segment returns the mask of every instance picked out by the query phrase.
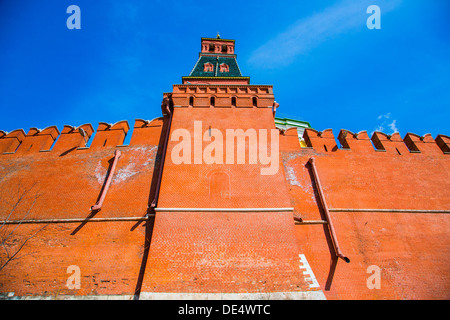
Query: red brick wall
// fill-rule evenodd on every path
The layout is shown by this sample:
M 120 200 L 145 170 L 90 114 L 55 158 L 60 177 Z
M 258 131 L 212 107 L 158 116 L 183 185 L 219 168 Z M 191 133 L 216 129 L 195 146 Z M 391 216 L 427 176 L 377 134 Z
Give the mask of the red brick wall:
M 259 292 L 290 292 L 311 290 L 299 268 L 300 265 L 291 212 L 186 212 L 157 212 L 148 262 L 145 274 L 142 291 L 149 292 L 219 292 L 228 293 Z M 175 107 L 172 121 L 171 136 L 175 130 L 184 129 L 191 133 L 191 164 L 175 164 L 171 157 L 172 151 L 179 141 L 169 141 L 161 185 L 158 208 L 287 208 L 291 206 L 284 180 L 283 168 L 280 162 L 278 173 L 271 175 L 261 175 L 261 164 L 249 164 L 248 153 L 250 144 L 246 144 L 246 164 L 240 164 L 222 164 L 204 164 L 194 164 L 194 121 L 201 121 L 203 126 L 200 133 L 208 132 L 209 127 L 220 130 L 225 140 L 227 129 L 257 129 L 275 130 L 271 108 L 183 108 Z M 211 175 L 218 173 L 216 184 L 212 183 Z M 202 152 L 210 142 L 203 142 Z M 236 157 L 237 144 L 234 149 Z
M 136 222 L 88 222 L 79 231 L 73 234 L 81 223 L 36 224 L 19 226 L 10 241 L 17 243 L 10 247 L 11 252 L 15 251 L 25 240 L 45 226 L 44 229 L 28 240 L 26 244 L 19 253 L 0 273 L 0 293 L 14 292 L 16 296 L 38 296 L 81 295 L 134 294 L 138 280 L 143 254 L 145 228 L 142 224 L 135 228 Z M 67 273 L 68 266 L 77 265 L 80 269 L 80 289 L 69 290 L 65 283 L 74 272 Z M 11 226 L 7 229 L 11 231 L 16 226 Z M 2 251 L 2 262 L 5 255 Z
M 290 292 L 311 290 L 299 270 L 298 250 L 295 239 L 291 213 L 287 212 L 160 212 L 156 217 L 149 257 L 144 279 L 142 292 L 216 293 L 277 292 Z
M 323 291 L 329 299 L 449 299 L 449 221 L 446 213 L 366 212 L 332 212 L 331 215 L 342 252 L 351 259 L 350 263 L 336 261 L 327 225 L 295 225 L 292 212 L 157 212 L 154 222 L 86 222 L 48 224 L 41 232 L 33 234 L 46 224 L 10 225 L 1 230 L 2 237 L 13 231 L 8 243 L 11 254 L 29 237 L 23 249 L 0 273 L 0 292 L 13 292 L 17 295 L 63 295 L 132 294 L 136 291 L 162 292 L 263 292 L 311 290 L 299 266 L 299 254 L 305 255 Z M 377 133 L 370 139 L 365 131 L 357 134 L 342 130 L 337 138 L 346 149 L 339 148 L 331 129 L 320 132 L 307 129 L 304 137 L 309 147 L 301 149 L 294 129 L 280 136 L 280 171 L 272 176 L 260 176 L 260 165 L 176 165 L 168 161 L 174 142 L 169 142 L 158 207 L 204 208 L 219 207 L 239 208 L 294 207 L 295 214 L 305 220 L 324 220 L 308 162 L 313 155 L 329 209 L 377 209 L 450 210 L 449 186 L 448 136 L 436 137 L 407 134 L 404 138 Z M 150 122 L 136 120 L 129 146 L 118 147 L 128 133 L 128 124 L 121 122 L 111 126 L 100 124 L 96 134 L 89 124 L 83 126 L 88 136 L 94 136 L 91 147 L 84 148 L 84 141 L 77 128 L 65 127 L 59 136 L 57 129 L 50 127 L 40 132 L 32 128 L 27 135 L 19 130 L 0 137 L 0 175 L 0 220 L 6 219 L 12 210 L 10 220 L 31 219 L 51 219 L 141 217 L 149 213 L 148 206 L 154 196 L 162 148 L 161 133 L 169 124 L 160 118 Z M 203 121 L 203 129 L 274 129 L 271 108 L 176 108 L 174 113 L 171 131 L 183 127 L 192 133 L 194 120 Z M 123 151 L 102 209 L 93 216 L 89 209 L 98 199 L 116 149 Z M 81 268 L 81 290 L 68 290 L 65 284 L 69 275 L 66 271 L 71 264 Z M 381 268 L 381 289 L 367 289 L 367 268 L 373 264 Z M 210 188 L 207 180 L 209 172 L 218 173 L 216 183 Z M 0 260 L 5 261 L 7 253 L 0 247 Z M 230 185 L 230 194 L 216 196 Z M 231 178 L 228 185 L 223 183 L 226 176 Z M 24 190 L 29 190 L 16 206 Z
M 66 127 L 50 152 L 43 152 L 33 149 L 25 153 L 5 154 L 0 155 L 0 220 L 6 220 L 12 211 L 8 220 L 37 219 L 81 219 L 80 222 L 65 223 L 6 225 L 0 230 L 2 239 L 12 232 L 7 241 L 10 256 L 27 240 L 17 255 L 0 273 L 0 292 L 13 292 L 17 295 L 45 295 L 68 294 L 88 295 L 107 294 L 134 294 L 137 285 L 144 252 L 145 236 L 145 223 L 136 221 L 116 222 L 93 222 L 88 219 L 144 217 L 148 212 L 148 206 L 154 185 L 152 185 L 156 157 L 163 122 L 157 119 L 149 124 L 137 120 L 130 145 L 119 147 L 125 137 L 125 131 L 116 127 L 97 132 L 96 139 L 104 139 L 110 142 L 84 148 L 84 141 L 78 131 Z M 98 199 L 117 149 L 122 152 L 101 211 L 94 213 L 89 210 Z M 81 290 L 68 290 L 65 284 L 69 275 L 65 272 L 70 265 L 78 265 L 81 270 Z M 0 261 L 2 265 L 7 259 L 7 252 L 0 247 Z M 34 235 L 35 231 L 45 226 L 43 230 Z M 24 142 L 31 138 L 27 135 Z M 37 136 L 31 136 L 34 142 Z M 87 126 L 86 132 L 91 135 Z
M 268 167 L 268 165 L 255 164 L 249 165 L 248 152 L 249 146 L 246 142 L 246 157 L 245 164 L 237 164 L 237 143 L 235 143 L 235 164 L 225 164 L 225 150 L 224 154 L 224 164 L 216 164 L 206 165 L 202 159 L 203 164 L 194 164 L 194 145 L 192 141 L 191 164 L 174 164 L 171 158 L 172 150 L 180 141 L 169 141 L 161 187 L 159 207 L 172 208 L 176 207 L 187 208 L 209 208 L 213 207 L 246 208 L 262 208 L 273 207 L 283 208 L 290 207 L 290 202 L 284 180 L 283 167 L 279 164 L 279 171 L 274 175 L 261 175 L 261 168 Z M 241 129 L 245 131 L 250 128 L 255 129 L 275 129 L 272 112 L 269 108 L 231 108 L 227 109 L 215 108 L 175 108 L 171 129 L 171 133 L 178 129 L 187 129 L 194 140 L 194 121 L 202 121 L 202 134 L 210 128 L 220 130 L 225 138 L 227 129 Z M 216 196 L 213 191 L 214 187 L 211 183 L 211 175 L 217 172 L 223 173 L 224 177 L 228 176 L 229 193 L 222 196 Z M 203 151 L 210 142 L 203 142 Z M 270 131 L 267 138 L 270 139 Z M 222 146 L 225 148 L 225 140 Z
M 449 174 L 450 164 L 448 157 L 428 135 L 423 138 L 410 134 L 405 136 L 406 144 L 397 134 L 390 138 L 383 134 L 375 133 L 372 139 L 375 146 L 382 147 L 387 151 L 376 151 L 365 132 L 358 134 L 342 131 L 339 136 L 342 145 L 349 146 L 347 150 L 339 148 L 330 129 L 321 133 L 307 129 L 304 136 L 310 148 L 300 148 L 297 141 L 288 135 L 281 138 L 283 161 L 290 194 L 295 204 L 295 212 L 305 220 L 324 220 L 316 187 L 312 182 L 312 173 L 307 161 L 314 156 L 328 208 L 441 210 L 450 210 L 450 200 L 448 192 L 450 185 Z M 360 212 L 330 212 L 341 250 L 352 261 L 348 264 L 334 259 L 333 245 L 330 241 L 328 227 L 321 225 L 296 225 L 296 233 L 300 249 L 306 256 L 327 298 L 334 299 L 448 299 L 450 295 L 449 269 L 450 237 L 448 233 L 449 219 L 446 213 Z M 381 268 L 381 289 L 368 289 L 366 283 L 368 277 L 367 268 L 373 264 Z M 408 147 L 421 152 L 411 153 Z

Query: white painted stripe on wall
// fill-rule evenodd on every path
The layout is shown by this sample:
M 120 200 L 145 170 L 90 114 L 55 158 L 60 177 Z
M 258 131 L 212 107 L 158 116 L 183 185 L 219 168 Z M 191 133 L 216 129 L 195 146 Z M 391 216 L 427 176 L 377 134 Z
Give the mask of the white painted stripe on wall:
M 303 271 L 303 275 L 308 276 L 310 277 L 305 277 L 305 280 L 311 282 L 309 286 L 311 287 L 309 288 L 320 288 L 320 286 L 304 254 L 299 254 L 300 260 L 300 264 L 299 268 L 301 269 L 305 269 L 305 271 Z

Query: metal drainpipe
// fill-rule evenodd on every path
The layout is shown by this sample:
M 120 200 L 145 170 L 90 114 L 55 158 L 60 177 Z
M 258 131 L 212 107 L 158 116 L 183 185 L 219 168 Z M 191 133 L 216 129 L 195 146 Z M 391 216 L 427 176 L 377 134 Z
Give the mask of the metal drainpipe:
M 91 211 L 100 210 L 101 208 L 107 193 L 113 177 L 117 163 L 122 153 L 118 150 L 115 151 L 113 166 L 112 164 L 111 170 L 108 176 L 105 187 L 102 192 L 101 196 L 99 200 L 95 205 L 90 208 Z
M 272 107 L 273 117 L 275 118 L 277 107 L 278 109 L 279 105 L 275 100 Z
M 173 113 L 170 109 L 170 99 L 166 97 L 163 101 L 163 105 L 165 109 L 165 110 L 169 115 L 169 120 L 168 129 L 167 127 L 166 133 L 161 160 L 157 184 L 155 192 L 155 197 L 150 206 L 150 208 L 156 208 L 159 196 L 160 187 L 162 178 L 162 174 L 166 155 L 169 136 L 170 134 L 171 125 Z
M 347 257 L 341 252 L 332 221 L 330 215 L 328 207 L 326 203 L 324 195 L 317 172 L 314 161 L 313 157 L 309 159 L 309 163 L 310 163 L 313 170 L 313 173 L 316 185 L 319 192 L 319 194 L 322 206 L 324 210 L 327 222 L 332 238 L 334 245 L 335 252 L 337 256 L 337 257 L 342 258 L 345 262 L 349 263 L 350 259 Z
M 154 216 L 155 215 L 150 214 L 144 217 L 122 217 L 100 218 L 92 218 L 88 219 L 84 218 L 77 218 L 55 219 L 39 219 L 17 220 L 12 220 L 0 221 L 0 223 L 8 225 L 32 224 L 39 224 L 62 223 L 77 223 L 89 221 L 90 222 L 107 222 L 130 221 L 145 221 Z

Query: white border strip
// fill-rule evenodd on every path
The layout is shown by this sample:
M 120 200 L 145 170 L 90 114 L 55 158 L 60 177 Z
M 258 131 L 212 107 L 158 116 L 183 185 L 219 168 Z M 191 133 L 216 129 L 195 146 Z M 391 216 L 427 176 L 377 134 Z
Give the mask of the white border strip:
M 324 293 L 320 290 L 315 291 L 287 292 L 276 292 L 254 293 L 169 293 L 147 292 L 141 292 L 139 300 L 326 300 Z
M 316 291 L 286 292 L 249 293 L 171 293 L 149 292 L 142 292 L 140 296 L 128 295 L 85 295 L 81 296 L 73 295 L 43 296 L 15 296 L 13 292 L 10 293 L 0 294 L 0 300 L 326 300 L 326 297 L 321 289 Z

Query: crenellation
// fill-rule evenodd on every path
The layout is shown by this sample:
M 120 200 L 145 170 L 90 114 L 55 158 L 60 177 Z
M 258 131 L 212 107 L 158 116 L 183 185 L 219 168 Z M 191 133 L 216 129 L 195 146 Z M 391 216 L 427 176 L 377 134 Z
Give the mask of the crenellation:
M 311 147 L 318 152 L 330 152 L 335 151 L 338 149 L 337 145 L 332 129 L 327 129 L 322 132 L 316 130 L 311 128 L 306 128 L 303 134 L 303 137 L 307 146 L 307 147 Z
M 298 151 L 301 147 L 298 134 L 297 129 L 296 127 L 293 127 L 286 130 L 279 129 L 280 131 L 280 150 L 281 152 L 286 151 L 294 151 L 292 152 Z
M 28 132 L 20 145 L 15 152 L 18 154 L 24 154 L 43 151 L 44 150 L 49 150 L 59 135 L 59 129 L 55 126 L 51 126 L 44 129 L 30 128 L 29 132 Z
M 326 152 L 340 150 L 363 151 L 369 152 L 376 151 L 385 151 L 390 154 L 404 155 L 412 153 L 441 154 L 446 152 L 450 152 L 450 137 L 443 135 L 438 135 L 434 140 L 430 134 L 427 134 L 422 137 L 416 134 L 408 133 L 403 140 L 398 132 L 389 135 L 382 132 L 375 131 L 370 139 L 366 130 L 355 133 L 343 128 L 338 135 L 338 139 L 342 146 L 339 150 L 337 146 L 331 129 L 327 129 L 321 132 L 311 128 L 306 128 L 303 135 L 307 147 L 313 148 L 318 152 Z
M 130 141 L 130 145 L 143 145 L 147 144 L 154 145 L 158 145 L 161 133 L 164 123 L 164 117 L 159 117 L 152 120 L 135 119 L 135 123 L 133 132 Z
M 68 125 L 64 125 L 64 127 L 61 133 L 52 150 L 52 151 L 64 153 L 74 149 L 82 147 L 86 147 L 87 143 L 94 132 L 94 130 L 91 124 L 84 124 L 77 127 Z
M 428 133 L 420 137 L 420 142 L 416 143 L 416 144 L 421 152 L 428 155 L 442 155 L 443 153 L 442 149 L 441 149 L 436 140 L 432 137 L 430 133 Z
M 348 130 L 342 129 L 338 135 L 338 139 L 344 149 L 349 149 L 352 151 L 360 151 L 375 152 L 374 146 L 373 146 L 371 141 L 366 130 L 361 131 L 356 134 Z
M 435 143 L 435 140 L 433 139 L 431 134 L 429 133 L 425 134 L 425 135 L 421 137 L 421 141 L 423 141 L 425 143 Z
M 105 147 L 121 146 L 130 128 L 128 122 L 124 120 L 112 124 L 104 122 L 99 122 L 96 134 L 90 148 L 86 148 L 88 140 L 96 133 L 91 124 L 86 124 L 79 126 L 64 125 L 61 134 L 56 126 L 51 126 L 44 129 L 33 127 L 25 134 L 24 130 L 18 129 L 11 132 L 0 131 L 0 154 L 21 154 L 35 152 L 53 151 L 62 153 L 74 149 L 95 149 Z M 438 135 L 434 140 L 430 133 L 423 136 L 408 132 L 403 140 L 398 132 L 389 135 L 382 132 L 375 131 L 370 139 L 366 130 L 355 133 L 345 129 L 341 130 L 338 136 L 338 141 L 342 144 L 342 149 L 337 146 L 332 129 L 326 129 L 320 132 L 311 128 L 306 128 L 303 135 L 307 148 L 312 148 L 317 152 L 333 152 L 339 150 L 364 151 L 385 151 L 389 154 L 403 155 L 424 153 L 429 154 L 437 154 L 450 153 L 450 138 L 445 135 Z M 164 122 L 163 116 L 151 120 L 135 119 L 134 128 L 129 145 L 153 144 L 157 145 L 159 140 Z M 215 100 L 215 108 L 233 108 L 231 99 L 236 98 L 236 108 L 252 108 L 251 97 L 244 97 L 237 95 L 216 95 Z M 210 97 L 198 97 L 194 107 L 205 107 L 210 108 Z M 288 137 L 297 135 L 293 128 L 281 133 L 282 135 Z M 187 107 L 188 101 L 176 107 Z M 178 102 L 182 102 L 183 97 L 178 97 Z M 85 136 L 81 135 L 80 128 L 84 131 Z M 274 100 L 266 99 L 266 104 Z M 299 149 L 303 148 L 298 144 Z M 258 103 L 263 100 L 259 99 Z
M 39 135 L 48 135 L 52 136 L 53 140 L 56 140 L 60 133 L 60 132 L 56 126 L 50 126 L 40 131 Z
M 450 137 L 445 135 L 438 135 L 435 140 L 440 149 L 446 154 L 450 153 Z
M 409 154 L 409 150 L 398 132 L 391 135 L 375 131 L 371 138 L 374 145 L 377 150 L 383 150 L 390 154 L 405 155 Z
M 420 142 L 420 138 L 421 138 L 419 135 L 411 133 L 407 133 L 403 139 L 410 152 L 420 152 L 419 148 L 417 147 L 417 143 Z
M 99 122 L 99 126 L 98 126 L 96 134 L 93 141 L 92 140 L 91 148 L 95 149 L 97 148 L 110 147 L 114 147 L 118 145 L 122 145 L 125 139 L 127 133 L 130 127 L 129 126 L 128 121 L 124 120 L 125 121 L 120 121 L 114 124 L 110 124 L 103 122 Z
M 429 155 L 439 155 L 443 154 L 443 151 L 438 144 L 437 141 L 432 138 L 431 134 L 427 134 L 423 136 L 418 135 L 413 133 L 407 133 L 404 138 L 404 141 L 411 153 L 421 153 Z
M 25 138 L 26 135 L 23 129 L 17 129 L 9 133 L 7 133 L 3 131 L 1 132 L 6 133 L 6 134 L 0 137 L 0 154 L 5 153 L 14 153 Z

